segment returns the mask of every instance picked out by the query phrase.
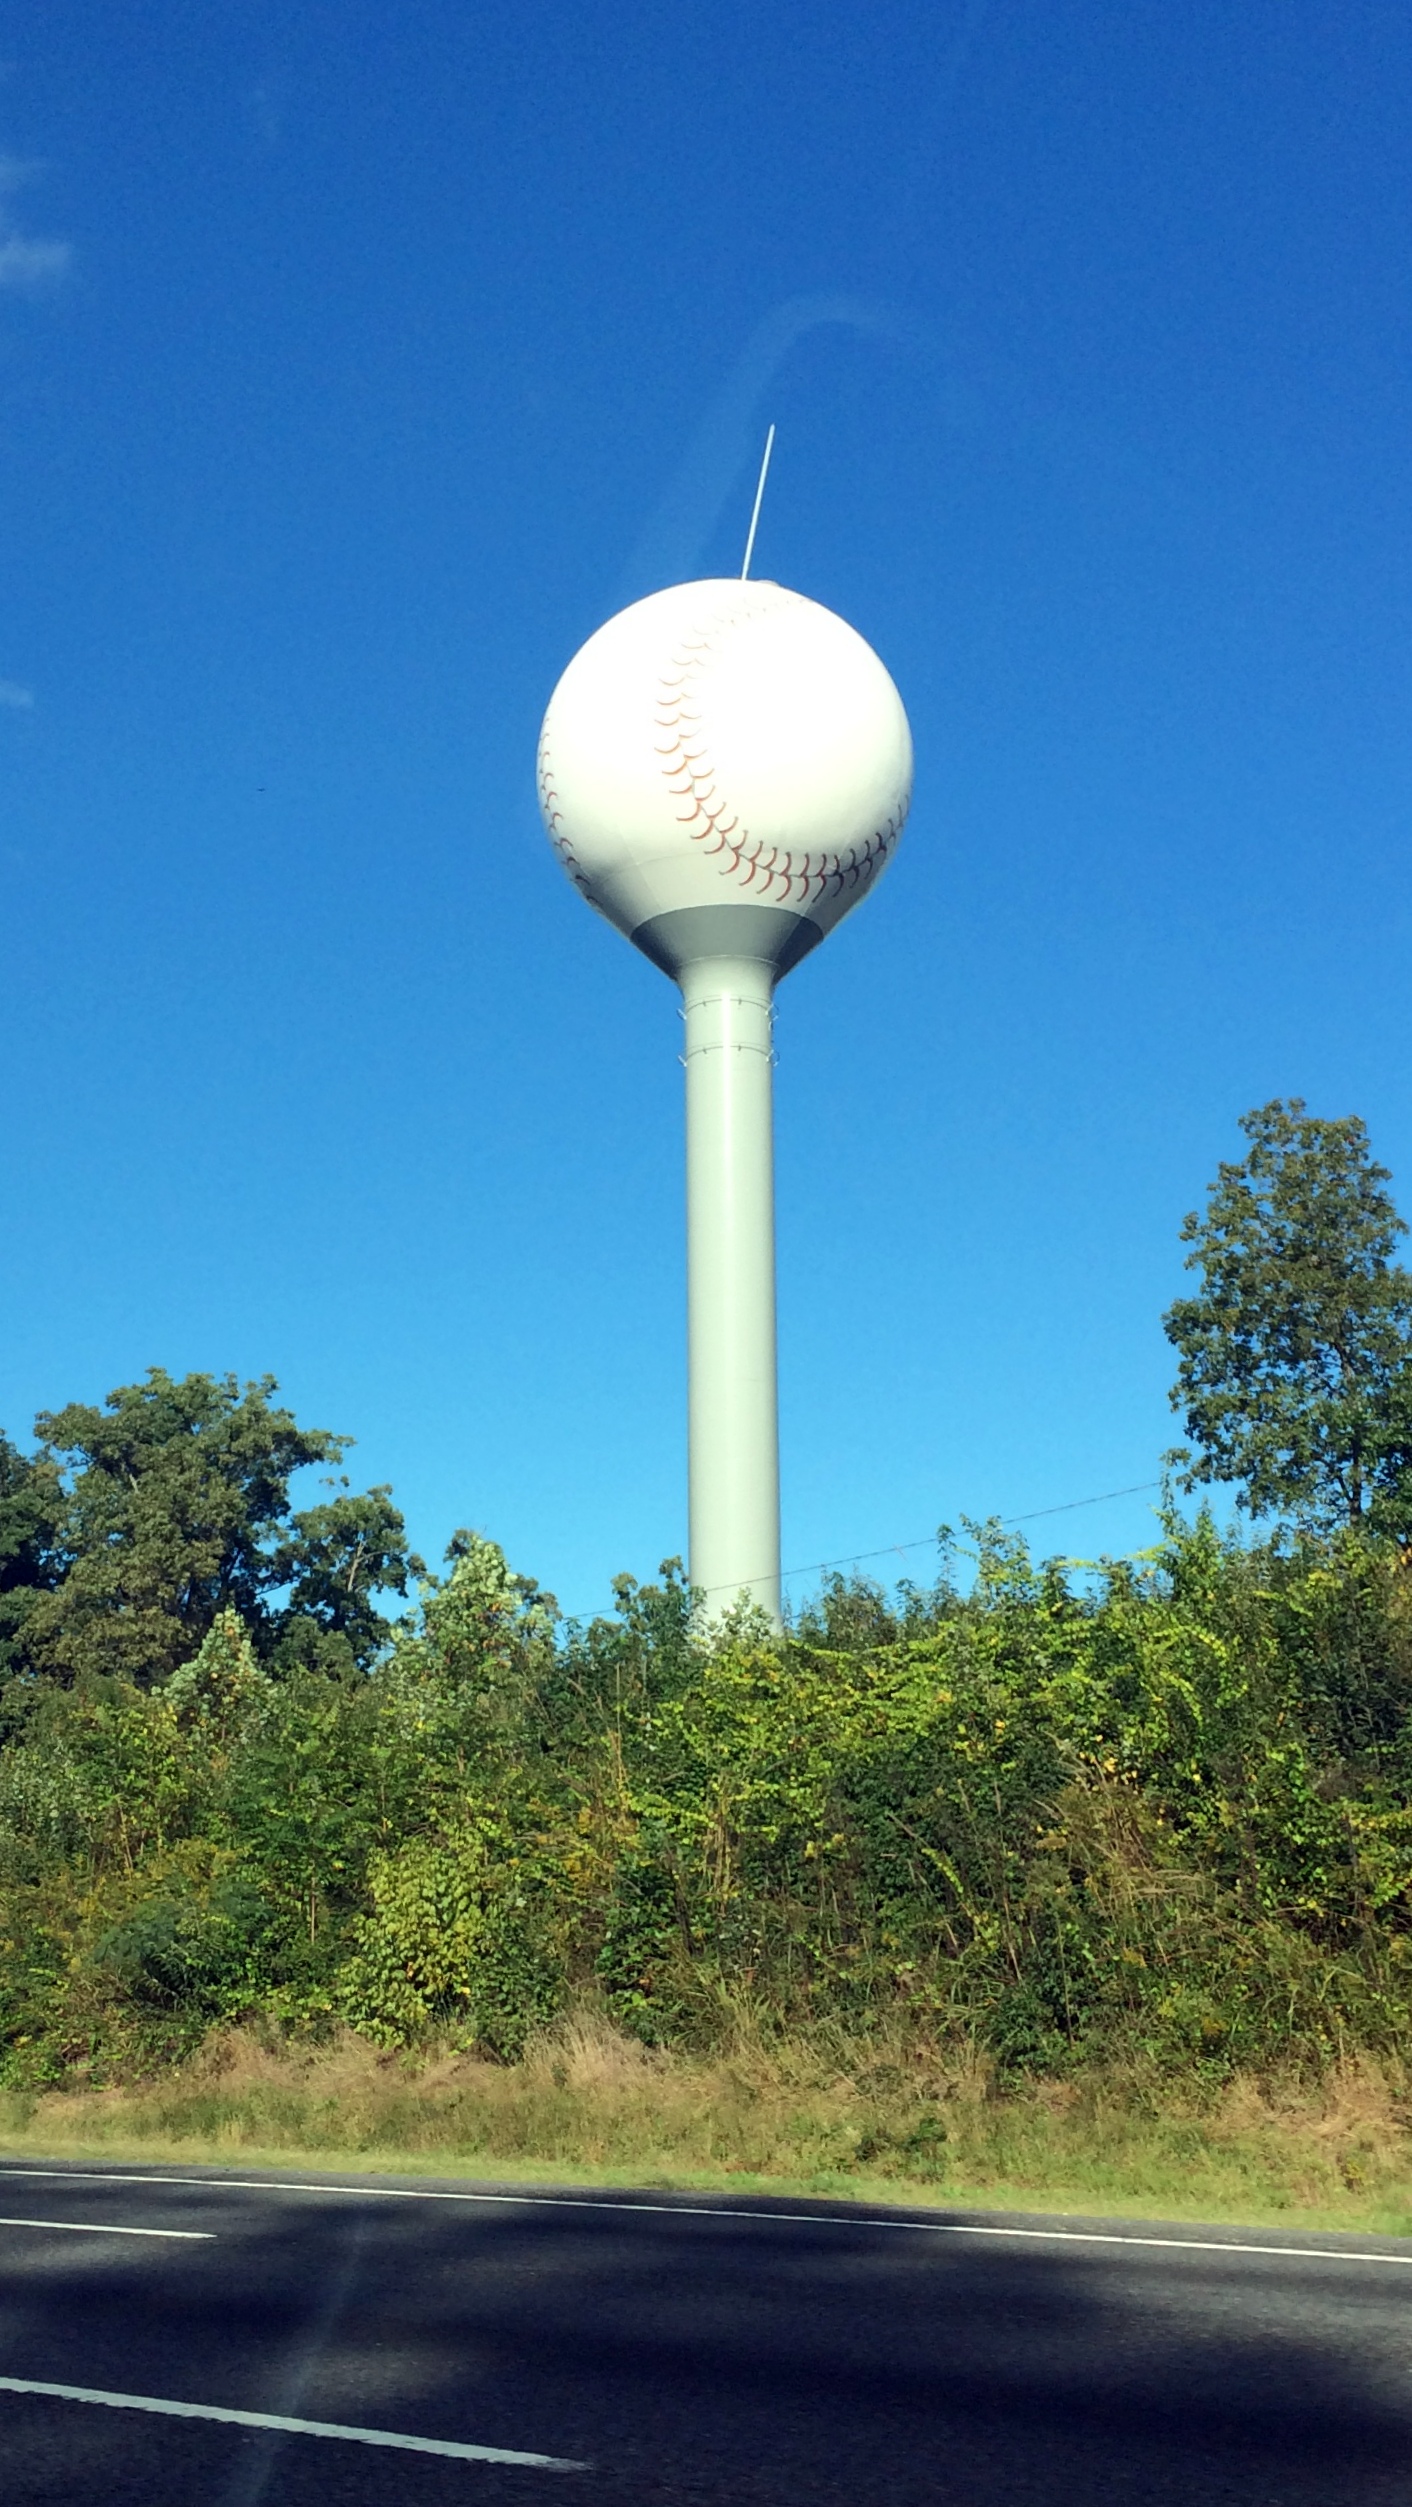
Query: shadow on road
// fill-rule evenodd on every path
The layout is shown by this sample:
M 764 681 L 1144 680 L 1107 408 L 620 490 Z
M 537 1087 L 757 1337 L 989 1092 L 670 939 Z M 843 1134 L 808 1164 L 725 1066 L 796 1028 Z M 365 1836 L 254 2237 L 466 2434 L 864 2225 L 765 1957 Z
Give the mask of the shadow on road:
M 566 2489 L 607 2502 L 793 2503 L 958 2501 L 965 2507 L 1349 2507 L 1404 2507 L 1412 2489 L 1412 2273 L 1321 2261 L 940 2239 L 842 2213 L 799 2223 L 611 2209 L 470 2206 L 130 2185 L 112 2190 L 108 2213 L 217 2228 L 215 2244 L 127 2249 L 71 2238 L 4 2252 L 3 2363 L 8 2373 L 587 2458 L 582 2476 L 512 2471 L 46 2403 L 0 2399 L 12 2507 L 90 2494 L 164 2507 L 200 2494 L 223 2507 L 298 2507 L 308 2501 L 564 2500 Z

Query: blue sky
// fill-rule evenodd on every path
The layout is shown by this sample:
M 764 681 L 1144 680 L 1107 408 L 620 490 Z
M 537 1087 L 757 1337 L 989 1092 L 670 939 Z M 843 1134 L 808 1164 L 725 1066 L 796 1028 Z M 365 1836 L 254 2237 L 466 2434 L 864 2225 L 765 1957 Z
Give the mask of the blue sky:
M 581 1612 L 685 1544 L 681 1119 L 676 996 L 563 881 L 536 821 L 533 741 L 558 670 L 604 615 L 663 580 L 737 568 L 765 424 L 779 431 L 755 568 L 840 609 L 883 654 L 909 705 L 919 761 L 913 821 L 879 893 L 781 991 L 778 1102 L 784 1535 L 788 1567 L 913 1541 L 962 1513 L 1016 1515 L 1150 1479 L 1175 1433 L 1160 1313 L 1182 1282 L 1177 1232 L 1251 1104 L 1297 1092 L 1320 1114 L 1362 1113 L 1412 1208 L 1407 859 L 1412 661 L 1412 14 L 1385 1 L 964 0 L 700 7 L 152 0 L 139 12 L 54 0 L 0 23 L 0 838 L 6 1019 L 0 1422 L 25 1438 L 35 1412 L 165 1367 L 275 1373 L 301 1420 L 353 1433 L 358 1480 L 391 1480 L 425 1551 L 472 1522 Z M 1033 1525 L 1042 1547 L 1125 1550 L 1149 1537 L 1148 1497 Z

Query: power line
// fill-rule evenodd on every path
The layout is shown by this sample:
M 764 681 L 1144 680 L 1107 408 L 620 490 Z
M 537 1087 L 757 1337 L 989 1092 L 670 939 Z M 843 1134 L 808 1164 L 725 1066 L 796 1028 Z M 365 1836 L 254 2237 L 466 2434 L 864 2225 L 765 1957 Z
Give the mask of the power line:
M 782 1581 L 805 1575 L 825 1572 L 837 1567 L 856 1565 L 934 1545 L 938 1536 L 934 1533 L 912 1540 L 890 1544 L 866 1553 L 855 1553 L 782 1571 Z M 1159 1478 L 1150 1481 L 999 1519 L 1004 1528 L 1079 1510 L 1134 1494 L 1147 1493 L 1163 1486 Z M 706 1588 L 706 1599 L 728 1588 Z
M 1003 1526 L 1009 1527 L 1113 1501 L 1131 1494 L 1147 1493 L 1162 1486 L 1160 1479 L 1119 1489 L 1000 1519 Z M 836 1567 L 866 1563 L 872 1560 L 935 1544 L 938 1535 L 934 1533 L 911 1541 L 891 1544 L 867 1553 L 856 1553 L 782 1571 L 786 1579 L 806 1574 L 824 1572 Z
M 999 1519 L 1005 1528 L 1080 1510 L 1135 1494 L 1146 1494 L 1163 1486 L 1161 1479 L 1152 1480 Z M 936 1532 L 916 1539 L 887 1545 L 869 1552 L 850 1554 L 782 1571 L 782 1581 L 804 1575 L 826 1572 L 837 1567 L 857 1565 L 936 1544 Z M 712 1598 L 709 1588 L 705 1598 Z

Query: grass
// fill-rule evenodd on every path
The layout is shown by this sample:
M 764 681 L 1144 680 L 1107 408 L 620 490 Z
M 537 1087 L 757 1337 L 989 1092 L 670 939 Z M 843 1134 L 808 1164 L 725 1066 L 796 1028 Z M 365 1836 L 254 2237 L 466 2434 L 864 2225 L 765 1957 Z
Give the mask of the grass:
M 7 2154 L 333 2167 L 344 2170 L 840 2196 L 856 2199 L 1412 2234 L 1412 2105 L 1405 2085 L 1367 2062 L 1348 2062 L 1319 2086 L 1240 2080 L 1204 2097 L 1121 2076 L 1002 2090 L 975 2061 L 927 2062 L 915 2049 L 742 2042 L 716 2057 L 652 2054 L 590 2014 L 547 2033 L 512 2067 L 454 2054 L 391 2056 L 350 2035 L 326 2046 L 288 2046 L 240 2032 L 216 2041 L 185 2069 L 144 2085 L 0 2095 L 0 2148 Z

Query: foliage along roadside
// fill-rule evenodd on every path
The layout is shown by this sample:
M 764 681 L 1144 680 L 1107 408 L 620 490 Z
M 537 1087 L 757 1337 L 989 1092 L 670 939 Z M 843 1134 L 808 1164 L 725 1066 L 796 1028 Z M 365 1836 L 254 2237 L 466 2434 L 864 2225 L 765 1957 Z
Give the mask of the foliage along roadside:
M 0 2077 L 16 2086 L 129 2076 L 189 2052 L 211 2029 L 248 2016 L 299 2035 L 349 2025 L 384 2047 L 443 2042 L 511 2058 L 531 2032 L 586 1995 L 646 2045 L 705 2049 L 736 2028 L 976 2044 L 1004 2077 L 1136 2062 L 1214 2084 L 1236 2069 L 1412 2051 L 1412 1580 L 1394 1548 L 1353 1531 L 1250 1546 L 1170 1515 L 1151 1557 L 1077 1577 L 978 1526 L 976 1578 L 886 1598 L 866 1581 L 835 1578 L 782 1642 L 741 1619 L 704 1639 L 674 1564 L 655 1587 L 621 1580 L 615 1617 L 570 1627 L 488 1540 L 465 1534 L 372 1667 L 263 1652 L 233 1609 L 220 1611 L 189 1661 L 151 1686 L 120 1673 L 12 1677 L 0 1694 Z

